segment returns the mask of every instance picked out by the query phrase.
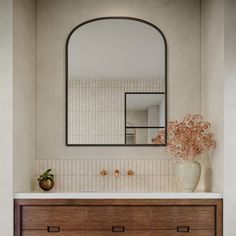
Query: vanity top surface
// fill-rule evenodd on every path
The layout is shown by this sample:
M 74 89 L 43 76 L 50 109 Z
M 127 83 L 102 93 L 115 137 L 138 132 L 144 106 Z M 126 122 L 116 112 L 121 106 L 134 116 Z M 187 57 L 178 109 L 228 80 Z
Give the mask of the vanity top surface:
M 178 192 L 176 193 L 144 192 L 20 192 L 14 194 L 14 198 L 17 199 L 220 199 L 224 198 L 222 193 L 207 192 L 182 193 Z

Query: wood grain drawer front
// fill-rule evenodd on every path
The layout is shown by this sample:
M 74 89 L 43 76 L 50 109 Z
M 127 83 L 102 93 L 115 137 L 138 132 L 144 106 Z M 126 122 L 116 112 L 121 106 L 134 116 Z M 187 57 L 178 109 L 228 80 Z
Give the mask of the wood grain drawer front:
M 116 206 L 104 206 L 106 207 L 98 206 L 94 206 L 92 207 L 88 207 L 87 210 L 86 229 L 104 229 L 111 230 L 113 226 L 120 226 L 125 228 L 125 231 L 129 229 L 150 229 L 150 208 L 148 207 Z
M 86 236 L 150 236 L 150 231 L 140 230 L 128 230 L 124 232 L 119 233 L 115 232 L 117 233 L 112 232 L 109 230 L 89 230 L 87 231 L 86 232 Z
M 72 230 L 85 229 L 85 221 L 86 209 L 85 207 L 67 206 L 24 206 L 22 210 L 22 230 L 47 230 L 49 226 L 52 227 L 59 227 L 60 231 L 70 229 L 68 230 Z
M 53 236 L 51 235 L 56 236 L 86 236 L 85 231 L 81 230 L 75 231 L 74 230 L 62 231 L 58 233 L 50 233 L 44 230 L 25 230 L 22 232 L 22 236 Z
M 189 227 L 190 230 L 197 229 L 207 230 L 211 230 L 215 229 L 215 206 L 158 206 L 156 207 L 152 207 L 151 214 L 152 214 L 151 225 L 151 229 L 175 230 L 179 227 Z
M 186 233 L 187 232 L 178 232 L 175 230 L 152 230 L 151 232 L 151 236 L 215 236 L 215 231 L 213 230 L 190 230 L 190 231 Z

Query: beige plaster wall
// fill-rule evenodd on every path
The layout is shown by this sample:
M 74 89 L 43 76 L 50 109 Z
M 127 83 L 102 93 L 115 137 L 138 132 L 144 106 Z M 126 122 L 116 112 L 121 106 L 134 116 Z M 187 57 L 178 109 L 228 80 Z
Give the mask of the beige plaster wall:
M 224 0 L 203 0 L 201 6 L 201 111 L 204 117 L 211 122 L 214 131 L 217 144 L 215 151 L 204 157 L 202 160 L 205 165 L 202 172 L 202 179 L 205 179 L 206 185 L 201 187 L 206 190 L 223 192 L 224 174 L 224 130 L 224 93 L 223 89 L 224 85 L 224 31 Z
M 14 135 L 14 145 L 13 149 L 14 159 L 14 191 L 25 191 L 31 189 L 31 184 L 34 171 L 35 147 L 35 0 L 14 0 L 14 15 L 13 28 L 14 32 L 13 47 L 13 61 L 14 67 L 13 74 L 14 78 L 13 89 L 13 103 L 14 109 L 13 113 Z
M 1 34 L 0 41 L 0 106 L 0 185 L 2 188 L 0 192 L 0 235 L 9 236 L 13 235 L 13 165 L 13 96 L 13 64 L 12 57 L 13 49 L 12 51 L 13 37 L 13 4 L 12 0 L 0 0 L 0 30 Z
M 140 148 L 124 147 L 71 147 L 69 148 L 65 146 L 65 44 L 67 36 L 72 29 L 83 21 L 93 18 L 105 16 L 129 16 L 141 18 L 151 22 L 158 26 L 163 32 L 166 37 L 168 46 L 168 119 L 171 120 L 181 118 L 185 113 L 194 112 L 200 113 L 200 4 L 199 0 L 183 0 L 179 1 L 173 0 L 144 0 L 101 0 L 97 1 L 91 0 L 79 0 L 75 1 L 69 0 L 37 0 L 37 125 L 36 155 L 37 159 L 82 159 L 86 158 L 95 159 L 117 158 L 130 159 L 140 159 L 144 158 L 149 159 L 155 159 L 162 158 L 167 155 L 163 148 L 138 147 Z
M 235 216 L 236 203 L 235 173 L 236 167 L 235 151 L 236 129 L 236 86 L 236 19 L 235 15 L 236 9 L 236 0 L 225 0 L 224 23 L 225 34 L 224 32 L 225 40 L 224 46 L 225 54 L 225 59 L 224 63 L 225 67 L 224 76 L 224 235 L 228 236 L 232 236 L 236 235 L 236 214 Z

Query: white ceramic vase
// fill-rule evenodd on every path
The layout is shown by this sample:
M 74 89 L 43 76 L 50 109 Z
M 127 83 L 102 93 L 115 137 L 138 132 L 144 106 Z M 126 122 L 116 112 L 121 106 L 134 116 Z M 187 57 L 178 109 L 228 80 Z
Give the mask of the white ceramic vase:
M 183 160 L 176 162 L 175 167 L 174 166 L 176 181 L 177 187 L 177 191 L 184 192 L 194 192 L 198 184 L 200 178 L 201 172 L 201 166 L 198 162 L 194 161 L 188 161 Z

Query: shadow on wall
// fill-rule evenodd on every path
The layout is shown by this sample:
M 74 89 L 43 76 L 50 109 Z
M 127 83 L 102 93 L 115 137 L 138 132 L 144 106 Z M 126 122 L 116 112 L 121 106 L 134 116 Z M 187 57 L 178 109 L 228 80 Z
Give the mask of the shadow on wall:
M 204 177 L 206 181 L 205 182 L 205 189 L 207 192 L 210 191 L 208 192 L 212 191 L 212 177 L 213 173 L 212 172 L 212 168 L 208 167 L 207 167 L 204 174 L 205 175 Z
M 200 182 L 198 187 L 198 191 L 203 191 L 210 192 L 212 191 L 213 183 L 213 178 L 212 161 L 212 156 L 213 156 L 212 152 L 208 152 L 210 153 L 207 153 L 203 156 L 201 158 L 201 168 L 202 170 Z

